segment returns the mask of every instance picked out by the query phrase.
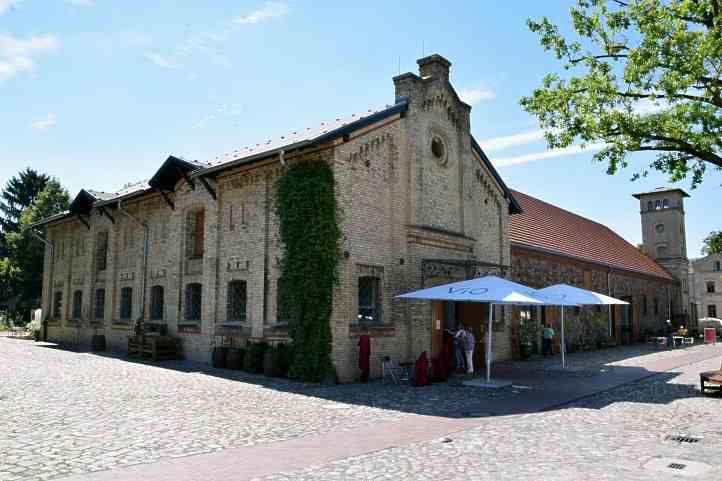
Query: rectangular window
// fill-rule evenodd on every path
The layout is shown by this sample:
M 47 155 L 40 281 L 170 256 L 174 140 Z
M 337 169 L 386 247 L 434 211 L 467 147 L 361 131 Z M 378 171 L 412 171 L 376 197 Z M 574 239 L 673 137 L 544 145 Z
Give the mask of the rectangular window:
M 96 270 L 101 271 L 106 270 L 107 266 L 108 240 L 108 231 L 102 231 L 97 234 L 96 245 Z
M 187 219 L 187 237 L 188 243 L 186 252 L 188 257 L 193 258 L 199 258 L 203 256 L 204 246 L 204 210 L 200 209 L 189 213 Z
M 715 318 L 717 317 L 716 305 L 708 305 L 707 311 L 708 317 Z
M 713 281 L 707 281 L 706 284 L 706 292 L 709 293 L 715 293 L 715 282 Z
M 62 292 L 57 290 L 54 294 L 53 305 L 52 316 L 53 314 L 53 319 L 58 320 L 62 318 Z
M 72 318 L 72 319 L 77 320 L 82 319 L 82 291 L 76 290 L 73 294 Z
M 382 323 L 381 308 L 381 300 L 380 279 L 377 277 L 365 276 L 358 279 L 358 310 L 357 319 L 359 323 Z
M 187 284 L 185 295 L 185 300 L 184 319 L 187 321 L 199 321 L 201 317 L 202 286 L 198 283 Z
M 245 322 L 246 320 L 247 298 L 247 281 L 237 280 L 230 282 L 229 281 L 227 293 L 227 320 Z
M 150 299 L 150 320 L 162 320 L 164 317 L 164 286 L 154 286 L 151 288 Z
M 715 272 L 719 272 L 722 270 L 720 261 L 715 261 L 714 266 L 714 270 Z
M 95 291 L 94 316 L 95 320 L 103 320 L 105 316 L 105 289 L 102 288 Z
M 121 290 L 120 308 L 119 317 L 122 320 L 130 320 L 132 315 L 132 303 L 133 291 L 132 287 L 122 287 Z

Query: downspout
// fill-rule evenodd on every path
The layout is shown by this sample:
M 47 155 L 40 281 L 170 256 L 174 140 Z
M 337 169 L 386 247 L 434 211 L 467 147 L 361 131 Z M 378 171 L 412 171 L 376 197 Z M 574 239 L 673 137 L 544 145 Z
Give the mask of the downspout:
M 148 224 L 140 220 L 125 210 L 122 206 L 122 201 L 118 200 L 117 207 L 119 211 L 144 229 L 144 242 L 143 265 L 142 284 L 141 307 L 140 317 L 137 320 L 138 324 L 143 321 L 145 313 L 147 279 L 147 272 L 149 248 L 149 228 Z
M 43 341 L 47 341 L 47 329 L 48 317 L 52 311 L 53 294 L 52 296 L 53 288 L 53 282 L 55 258 L 55 248 L 54 243 L 48 240 L 37 232 L 32 228 L 28 228 L 28 230 L 32 236 L 39 240 L 47 247 L 49 247 L 51 260 L 50 265 L 48 292 L 48 313 L 43 313 L 42 325 L 43 333 L 42 337 Z
M 611 303 L 608 307 L 608 323 L 609 337 L 614 337 L 614 333 L 612 331 L 612 307 Z M 611 268 L 608 268 L 607 276 L 608 296 L 613 297 L 612 293 L 611 284 Z

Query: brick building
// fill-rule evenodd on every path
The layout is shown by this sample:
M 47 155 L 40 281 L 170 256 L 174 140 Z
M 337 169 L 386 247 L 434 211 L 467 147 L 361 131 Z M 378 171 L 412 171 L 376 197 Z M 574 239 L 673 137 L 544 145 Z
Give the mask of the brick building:
M 695 318 L 709 317 L 714 318 L 722 318 L 722 253 L 714 253 L 690 262 L 689 271 L 690 296 L 694 310 Z
M 212 340 L 217 335 L 233 335 L 245 339 L 286 339 L 288 323 L 278 315 L 279 255 L 279 227 L 274 211 L 274 182 L 286 164 L 321 155 L 333 168 L 343 236 L 342 255 L 332 314 L 333 360 L 340 379 L 347 382 L 357 376 L 357 341 L 362 333 L 372 336 L 372 374 L 379 375 L 382 356 L 411 361 L 423 350 L 438 351 L 443 330 L 460 322 L 474 326 L 480 342 L 484 305 L 395 301 L 398 293 L 486 274 L 509 275 L 536 286 L 556 277 L 528 277 L 521 266 L 537 257 L 513 258 L 509 221 L 523 211 L 470 133 L 470 106 L 461 101 L 449 80 L 450 62 L 437 54 L 418 60 L 419 74 L 407 73 L 394 77 L 395 96 L 393 104 L 231 152 L 206 162 L 190 161 L 171 155 L 148 181 L 111 193 L 83 190 L 74 198 L 69 211 L 43 221 L 49 243 L 46 249 L 42 305 L 50 339 L 88 343 L 92 334 L 103 331 L 111 348 L 123 350 L 135 319 L 165 325 L 170 334 L 179 337 L 184 357 L 208 362 Z M 633 294 L 660 290 L 672 278 L 646 257 L 652 272 L 613 270 L 612 277 L 635 285 Z M 512 355 L 510 311 L 497 310 L 493 327 L 496 359 Z M 593 268 L 592 286 L 606 292 L 606 270 Z M 563 263 L 583 266 L 585 261 L 566 256 Z M 586 280 L 586 269 L 577 271 Z M 514 252 L 524 247 L 516 242 Z

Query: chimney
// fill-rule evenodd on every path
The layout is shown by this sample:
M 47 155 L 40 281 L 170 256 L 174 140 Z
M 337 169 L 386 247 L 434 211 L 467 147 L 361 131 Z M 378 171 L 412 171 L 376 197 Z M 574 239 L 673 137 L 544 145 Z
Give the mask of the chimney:
M 449 82 L 449 70 L 451 63 L 445 58 L 438 54 L 434 54 L 417 60 L 419 67 L 419 75 L 423 78 L 428 77 L 432 77 L 447 83 Z

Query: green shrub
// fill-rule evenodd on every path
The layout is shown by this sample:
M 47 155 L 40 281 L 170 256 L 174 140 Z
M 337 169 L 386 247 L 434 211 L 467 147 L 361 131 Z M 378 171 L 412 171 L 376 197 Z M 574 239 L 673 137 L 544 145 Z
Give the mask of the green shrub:
M 309 382 L 320 382 L 332 370 L 330 317 L 332 310 L 333 289 L 337 281 L 337 268 L 340 256 L 341 231 L 338 222 L 334 175 L 331 166 L 321 158 L 291 164 L 276 181 L 276 209 L 282 246 L 280 303 L 279 310 L 289 324 L 289 334 L 294 344 L 293 359 L 290 365 L 291 376 Z

